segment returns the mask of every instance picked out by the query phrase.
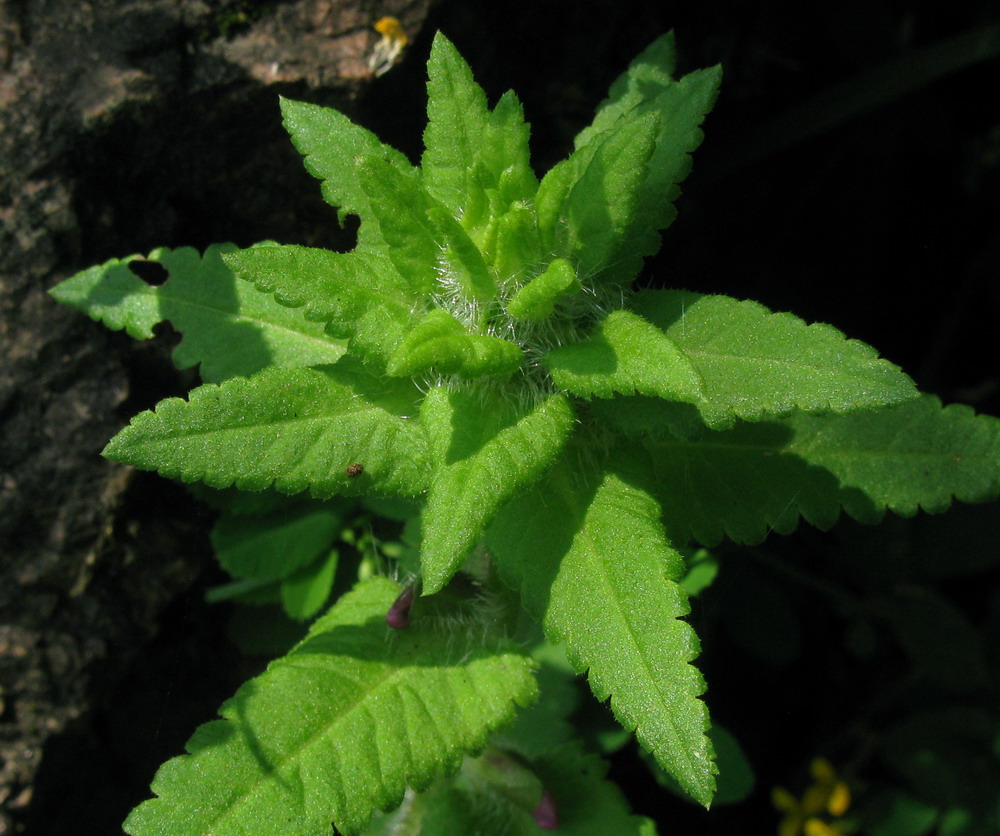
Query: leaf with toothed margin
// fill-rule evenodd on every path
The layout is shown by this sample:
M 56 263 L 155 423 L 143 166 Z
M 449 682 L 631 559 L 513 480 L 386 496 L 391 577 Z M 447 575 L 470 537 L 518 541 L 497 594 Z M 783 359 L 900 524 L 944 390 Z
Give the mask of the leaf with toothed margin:
M 587 672 L 593 693 L 602 701 L 610 698 L 612 711 L 626 730 L 634 730 L 639 741 L 694 799 L 707 806 L 714 792 L 714 773 L 706 707 L 700 698 L 705 684 L 691 662 L 700 648 L 692 627 L 679 619 L 688 612 L 687 598 L 678 583 L 684 572 L 684 559 L 665 541 L 658 502 L 640 485 L 650 477 L 642 472 L 641 459 L 617 460 L 614 467 L 573 466 L 567 453 L 540 484 L 503 506 L 487 532 L 487 544 L 502 578 L 520 592 L 526 609 L 541 621 L 549 640 L 563 645 L 576 671 Z
M 634 295 L 627 307 L 661 330 L 686 356 L 702 379 L 702 397 L 691 399 L 707 425 L 716 429 L 731 426 L 736 418 L 753 421 L 799 409 L 809 412 L 844 412 L 879 407 L 916 398 L 919 394 L 912 380 L 895 365 L 879 357 L 875 349 L 859 341 L 848 339 L 838 330 L 826 324 L 807 324 L 792 314 L 771 312 L 756 302 L 670 290 L 647 290 Z
M 123 328 L 135 339 L 152 338 L 154 325 L 166 320 L 184 336 L 173 352 L 174 365 L 182 369 L 198 365 L 202 380 L 216 383 L 234 376 L 248 376 L 268 366 L 299 367 L 333 363 L 344 353 L 344 344 L 325 332 L 322 324 L 312 320 L 302 311 L 288 309 L 267 293 L 237 279 L 224 261 L 236 247 L 230 244 L 212 245 L 201 256 L 194 248 L 156 249 L 143 259 L 132 257 L 111 260 L 67 279 L 50 291 L 53 297 L 80 310 L 115 330 Z M 169 276 L 162 285 L 153 287 L 139 279 L 128 266 L 133 262 L 160 264 Z
M 680 543 L 692 537 L 710 546 L 727 537 L 742 543 L 760 543 L 771 530 L 786 534 L 795 529 L 800 516 L 818 528 L 830 528 L 843 510 L 860 522 L 877 523 L 887 510 L 910 517 L 920 509 L 933 514 L 947 510 L 954 497 L 969 503 L 995 499 L 1000 491 L 1000 421 L 990 416 L 976 416 L 970 408 L 958 404 L 945 407 L 932 395 L 878 410 L 814 416 L 799 412 L 763 423 L 740 423 L 725 432 L 707 432 L 691 440 L 644 433 L 633 442 L 645 450 L 656 476 L 656 493 L 664 507 L 664 525 Z
M 638 190 L 646 174 L 645 165 L 653 151 L 658 125 L 657 114 L 646 114 L 608 131 L 549 171 L 540 183 L 536 200 L 538 224 L 544 248 L 570 261 L 581 275 L 597 275 L 616 260 L 623 236 L 636 219 Z
M 236 275 L 262 293 L 271 294 L 280 305 L 300 310 L 306 320 L 326 324 L 326 332 L 338 337 L 352 339 L 352 347 L 368 359 L 385 361 L 401 340 L 409 322 L 411 309 L 422 301 L 410 294 L 406 283 L 385 256 L 369 252 L 336 253 L 320 248 L 264 243 L 246 249 L 226 253 L 222 258 Z
M 424 594 L 430 594 L 441 589 L 477 545 L 494 514 L 503 503 L 538 479 L 561 451 L 573 428 L 574 416 L 567 398 L 556 394 L 531 407 L 518 407 L 487 390 L 482 395 L 437 388 L 430 390 L 421 406 L 420 419 L 428 434 L 434 470 L 422 522 L 421 562 Z
M 363 250 L 384 250 L 385 243 L 377 223 L 372 222 L 372 198 L 362 186 L 357 162 L 360 157 L 379 157 L 397 173 L 414 175 L 415 169 L 401 152 L 383 143 L 371 132 L 355 124 L 343 114 L 332 108 L 281 98 L 280 103 L 285 126 L 296 148 L 303 156 L 307 171 L 322 181 L 322 194 L 327 203 L 339 209 L 339 218 L 352 213 L 363 219 L 358 234 L 358 247 Z
M 456 318 L 443 309 L 435 308 L 427 313 L 407 334 L 389 360 L 386 373 L 394 377 L 414 376 L 433 369 L 443 374 L 454 374 L 464 379 L 488 376 L 507 378 L 519 368 L 524 358 L 523 352 L 516 344 L 500 338 L 469 333 Z
M 359 834 L 375 809 L 389 809 L 399 804 L 407 786 L 424 789 L 438 776 L 457 770 L 465 754 L 481 750 L 491 732 L 512 719 L 516 707 L 531 703 L 537 696 L 531 661 L 495 630 L 485 627 L 471 635 L 464 619 L 440 595 L 404 633 L 389 630 L 383 617 L 401 587 L 386 578 L 373 578 L 358 585 L 312 626 L 307 637 L 284 657 L 272 662 L 265 673 L 248 682 L 219 710 L 223 718 L 201 726 L 188 743 L 186 754 L 166 762 L 150 785 L 157 797 L 137 806 L 124 825 L 130 836 L 205 834 L 216 836 L 329 836 L 332 824 L 343 834 Z
M 678 401 L 699 401 L 703 399 L 701 378 L 693 363 L 667 335 L 641 317 L 628 311 L 614 311 L 598 324 L 593 334 L 581 342 L 555 348 L 541 359 L 559 387 L 575 395 L 586 398 L 611 398 L 618 394 L 643 394 Z
M 699 126 L 714 104 L 721 79 L 721 67 L 716 67 L 695 71 L 679 79 L 673 78 L 676 60 L 673 34 L 669 33 L 657 39 L 630 63 L 629 67 L 611 86 L 608 98 L 599 107 L 593 123 L 578 134 L 574 146 L 580 150 L 596 140 L 606 131 L 611 131 L 642 114 L 655 113 L 659 118 L 659 127 L 653 151 L 646 165 L 646 176 L 637 191 L 636 221 L 626 231 L 621 241 L 617 258 L 602 274 L 602 281 L 626 286 L 641 269 L 642 259 L 656 253 L 661 244 L 659 231 L 669 226 L 676 215 L 674 203 L 681 193 L 679 186 L 691 170 L 691 154 L 701 143 L 703 136 Z
M 515 201 L 527 201 L 533 198 L 538 185 L 529 162 L 528 131 L 520 104 L 512 92 L 503 95 L 492 112 L 488 109 L 485 93 L 474 80 L 469 66 L 446 36 L 436 33 L 428 62 L 428 122 L 424 135 L 426 149 L 422 158 L 422 174 L 427 191 L 445 206 L 475 236 L 476 230 L 504 212 Z
M 206 385 L 191 391 L 189 402 L 174 397 L 161 402 L 154 411 L 142 412 L 110 442 L 103 454 L 111 459 L 189 482 L 202 480 L 212 488 L 236 487 L 252 491 L 271 487 L 288 494 L 308 490 L 319 499 L 337 494 L 362 495 L 366 493 L 416 495 L 426 488 L 428 466 L 426 437 L 416 418 L 419 392 L 410 381 L 372 377 L 358 362 L 346 358 L 336 365 L 310 369 L 267 369 L 250 378 L 237 378 L 218 385 Z M 346 470 L 353 463 L 362 463 L 365 471 L 354 479 Z

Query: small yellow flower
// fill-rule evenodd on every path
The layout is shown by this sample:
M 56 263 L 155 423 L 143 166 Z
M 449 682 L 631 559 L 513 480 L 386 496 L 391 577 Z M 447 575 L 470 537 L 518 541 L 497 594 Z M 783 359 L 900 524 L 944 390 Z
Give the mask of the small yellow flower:
M 846 783 L 838 777 L 830 763 L 822 758 L 815 758 L 809 766 L 813 781 L 799 800 L 783 787 L 776 787 L 772 792 L 772 801 L 776 809 L 785 814 L 778 827 L 778 836 L 844 836 L 845 831 L 841 823 L 827 821 L 827 817 L 838 818 L 844 815 L 850 804 L 850 791 Z
M 368 62 L 370 68 L 376 77 L 381 76 L 391 68 L 409 42 L 408 37 L 399 20 L 394 17 L 386 16 L 377 21 L 373 28 L 383 36 L 375 46 Z

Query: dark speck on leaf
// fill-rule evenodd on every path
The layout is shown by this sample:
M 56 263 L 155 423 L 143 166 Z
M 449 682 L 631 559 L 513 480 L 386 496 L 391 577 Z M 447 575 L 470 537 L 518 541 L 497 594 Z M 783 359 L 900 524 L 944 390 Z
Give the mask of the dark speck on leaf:
M 405 588 L 400 594 L 391 606 L 386 615 L 386 622 L 389 627 L 395 630 L 407 629 L 410 625 L 410 611 L 413 601 L 415 588 L 412 585 Z
M 128 263 L 128 267 L 130 271 L 148 285 L 156 287 L 164 284 L 169 277 L 169 273 L 164 266 L 156 262 L 136 259 Z
M 364 471 L 364 465 L 360 463 L 351 463 L 346 469 L 346 475 L 351 478 L 355 478 L 361 475 Z

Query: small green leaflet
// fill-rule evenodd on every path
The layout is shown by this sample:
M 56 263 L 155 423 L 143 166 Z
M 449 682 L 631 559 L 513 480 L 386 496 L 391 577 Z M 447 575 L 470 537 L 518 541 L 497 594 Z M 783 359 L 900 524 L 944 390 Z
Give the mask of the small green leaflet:
M 468 635 L 463 622 L 446 612 L 432 613 L 403 633 L 389 630 L 383 619 L 401 587 L 385 578 L 374 578 L 360 584 L 314 624 L 305 640 L 244 686 L 220 710 L 223 719 L 203 725 L 187 744 L 187 753 L 164 764 L 151 785 L 157 797 L 135 808 L 124 825 L 131 836 L 246 836 L 330 836 L 331 821 L 344 834 L 360 833 L 374 810 L 398 806 L 408 785 L 419 789 L 458 767 L 464 755 L 481 749 L 491 731 L 511 720 L 516 706 L 528 704 L 537 697 L 530 659 L 512 650 L 500 635 Z
M 647 175 L 639 190 L 637 198 L 637 223 L 631 226 L 618 249 L 619 259 L 609 267 L 601 280 L 621 285 L 629 283 L 641 269 L 642 259 L 656 253 L 661 245 L 658 231 L 670 226 L 677 212 L 673 204 L 680 194 L 679 184 L 691 170 L 691 154 L 702 142 L 701 123 L 714 104 L 721 78 L 721 67 L 715 67 L 693 72 L 678 80 L 672 78 L 675 67 L 675 49 L 673 33 L 669 33 L 656 40 L 636 58 L 611 87 L 608 98 L 599 107 L 592 125 L 580 132 L 574 141 L 577 149 L 585 148 L 602 134 L 642 115 L 652 113 L 659 117 L 659 128 L 652 155 L 647 164 Z
M 167 320 L 185 336 L 172 357 L 178 369 L 199 365 L 203 381 L 216 383 L 234 376 L 248 376 L 268 366 L 299 367 L 333 363 L 344 353 L 344 344 L 326 334 L 322 324 L 312 321 L 300 310 L 293 310 L 248 283 L 238 281 L 223 259 L 237 248 L 232 245 L 212 245 L 201 257 L 193 248 L 156 249 L 144 260 L 162 265 L 170 276 L 162 286 L 151 287 L 136 276 L 127 266 L 138 257 L 115 259 L 77 274 L 51 290 L 52 296 L 116 330 L 124 328 L 135 339 L 149 339 L 156 323 Z

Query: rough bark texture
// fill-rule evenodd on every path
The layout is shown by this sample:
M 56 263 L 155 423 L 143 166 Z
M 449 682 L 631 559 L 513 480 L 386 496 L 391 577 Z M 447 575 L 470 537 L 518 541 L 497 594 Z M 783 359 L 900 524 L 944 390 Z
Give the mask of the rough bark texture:
M 365 58 L 379 36 L 370 27 L 382 14 L 395 14 L 414 35 L 426 16 L 430 0 L 375 3 L 316 0 L 268 4 L 182 0 L 37 0 L 0 4 L 0 519 L 0 834 L 34 826 L 40 832 L 115 833 L 125 812 L 113 787 L 104 799 L 60 798 L 32 797 L 39 771 L 101 771 L 141 795 L 167 730 L 152 728 L 153 741 L 127 739 L 100 721 L 102 706 L 131 713 L 143 706 L 162 719 L 171 691 L 228 694 L 235 681 L 217 618 L 187 607 L 171 615 L 170 603 L 205 573 L 208 517 L 183 492 L 103 461 L 98 453 L 130 413 L 180 389 L 163 344 L 139 346 L 52 302 L 45 290 L 88 263 L 160 246 L 300 235 L 299 229 L 320 230 L 314 243 L 336 244 L 338 232 L 279 125 L 277 92 L 297 94 L 351 111 L 373 79 Z M 214 641 L 221 649 L 187 659 L 150 642 L 166 619 L 194 646 Z M 140 647 L 151 659 L 141 671 L 130 665 Z M 148 749 L 138 766 L 128 753 Z M 85 819 L 84 810 L 107 820 Z

